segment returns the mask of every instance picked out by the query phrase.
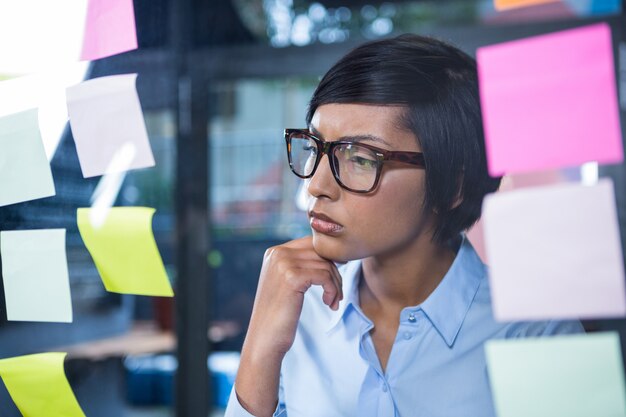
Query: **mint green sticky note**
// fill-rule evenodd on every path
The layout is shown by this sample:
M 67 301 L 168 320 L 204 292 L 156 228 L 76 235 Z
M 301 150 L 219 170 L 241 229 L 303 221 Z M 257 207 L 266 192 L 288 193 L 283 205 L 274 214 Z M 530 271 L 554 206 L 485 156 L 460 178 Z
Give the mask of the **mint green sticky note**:
M 493 340 L 486 343 L 485 348 L 492 392 L 498 417 L 622 417 L 626 416 L 626 404 L 624 376 L 619 336 L 616 332 L 507 340 Z
M 38 119 L 38 112 L 35 108 L 22 112 L 13 114 L 0 118 L 0 206 L 3 206 L 56 195 L 51 171 L 39 130 Z
M 0 252 L 2 259 L 2 277 L 4 285 L 7 319 L 13 321 L 72 322 L 72 305 L 66 251 L 66 229 L 48 229 L 46 230 L 26 230 L 0 231 Z

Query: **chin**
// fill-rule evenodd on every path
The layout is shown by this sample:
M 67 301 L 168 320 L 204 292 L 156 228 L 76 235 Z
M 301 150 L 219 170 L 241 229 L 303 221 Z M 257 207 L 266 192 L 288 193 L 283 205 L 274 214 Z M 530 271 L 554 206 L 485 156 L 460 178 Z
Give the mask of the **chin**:
M 334 262 L 344 263 L 350 261 L 363 258 L 357 251 L 354 245 L 350 245 L 344 240 L 339 237 L 332 237 L 319 233 L 313 232 L 312 244 L 316 253 L 323 258 L 327 259 Z

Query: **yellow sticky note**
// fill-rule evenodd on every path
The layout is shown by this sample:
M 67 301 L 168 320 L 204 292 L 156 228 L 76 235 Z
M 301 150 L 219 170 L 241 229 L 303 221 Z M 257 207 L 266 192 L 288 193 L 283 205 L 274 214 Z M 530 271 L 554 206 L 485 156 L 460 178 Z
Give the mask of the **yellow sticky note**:
M 524 7 L 541 4 L 548 3 L 560 2 L 562 0 L 494 0 L 495 8 L 498 10 L 504 10 L 508 9 Z
M 64 366 L 65 353 L 42 353 L 11 358 L 0 360 L 0 375 L 11 397 L 24 417 L 85 417 L 83 412 L 74 395 L 65 375 Z
M 83 208 L 78 209 L 77 216 L 78 227 L 84 242 L 92 257 L 104 283 L 106 289 L 111 292 L 155 296 L 173 296 L 173 291 L 168 278 L 152 232 L 152 219 L 155 209 L 142 207 L 115 207 L 102 212 L 97 209 Z

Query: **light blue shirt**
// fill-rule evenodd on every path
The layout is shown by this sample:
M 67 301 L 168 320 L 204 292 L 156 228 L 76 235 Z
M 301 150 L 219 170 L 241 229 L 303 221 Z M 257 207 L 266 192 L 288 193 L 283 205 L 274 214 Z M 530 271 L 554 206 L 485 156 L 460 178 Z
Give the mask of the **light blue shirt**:
M 578 321 L 553 321 L 503 323 L 494 321 L 486 268 L 467 239 L 463 239 L 453 264 L 438 286 L 422 304 L 402 309 L 399 327 L 386 368 L 383 373 L 369 332 L 374 326 L 359 307 L 358 286 L 361 275 L 361 261 L 352 261 L 339 268 L 343 279 L 344 297 L 337 311 L 332 311 L 322 301 L 322 288 L 314 286 L 307 291 L 294 343 L 282 362 L 279 402 L 275 415 L 283 417 L 374 417 L 495 417 L 483 346 L 488 339 L 511 338 L 582 332 L 583 328 Z M 252 416 L 241 407 L 233 390 L 225 417 L 247 417 Z

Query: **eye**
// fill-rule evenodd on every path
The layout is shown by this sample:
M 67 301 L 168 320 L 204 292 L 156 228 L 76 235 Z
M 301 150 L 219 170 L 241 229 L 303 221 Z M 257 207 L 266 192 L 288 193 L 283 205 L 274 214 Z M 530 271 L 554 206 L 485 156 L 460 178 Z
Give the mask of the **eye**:
M 371 168 L 375 168 L 376 164 L 376 160 L 357 155 L 352 155 L 349 160 L 356 165 L 361 168 L 367 169 Z
M 302 149 L 306 151 L 313 151 L 315 154 L 317 151 L 317 146 L 314 144 L 310 142 L 306 143 L 308 144 L 303 145 Z

